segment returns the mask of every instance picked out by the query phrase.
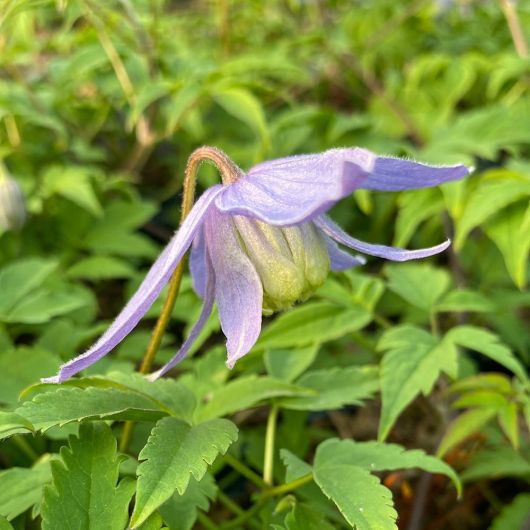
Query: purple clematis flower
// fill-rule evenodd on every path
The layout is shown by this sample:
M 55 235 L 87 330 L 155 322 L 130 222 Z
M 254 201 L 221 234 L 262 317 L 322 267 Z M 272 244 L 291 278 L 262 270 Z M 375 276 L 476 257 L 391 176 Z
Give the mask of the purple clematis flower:
M 340 271 L 364 263 L 364 259 L 341 250 L 339 244 L 363 253 L 396 261 L 403 261 L 431 256 L 448 248 L 449 241 L 433 247 L 419 250 L 408 250 L 363 242 L 350 236 L 324 214 L 339 200 L 360 188 L 372 190 L 395 191 L 430 187 L 461 178 L 469 173 L 463 165 L 434 167 L 407 160 L 378 156 L 362 148 L 328 150 L 324 153 L 288 157 L 257 164 L 246 175 L 234 165 L 231 179 L 208 189 L 197 201 L 178 231 L 155 262 L 140 287 L 104 335 L 86 352 L 61 366 L 58 375 L 42 381 L 57 383 L 65 380 L 99 360 L 125 338 L 148 310 L 170 278 L 177 265 L 191 245 L 190 266 L 194 288 L 204 302 L 201 314 L 184 343 L 173 359 L 150 377 L 155 379 L 174 367 L 186 354 L 206 322 L 216 301 L 222 329 L 227 339 L 228 368 L 250 351 L 257 340 L 261 329 L 262 315 L 288 308 L 297 301 L 305 299 L 324 282 L 329 270 Z

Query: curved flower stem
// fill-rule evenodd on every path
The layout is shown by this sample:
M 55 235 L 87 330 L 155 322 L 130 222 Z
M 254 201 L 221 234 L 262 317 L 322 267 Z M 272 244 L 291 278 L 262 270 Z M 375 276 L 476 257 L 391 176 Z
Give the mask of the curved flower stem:
M 264 461 L 264 466 L 263 479 L 266 484 L 273 485 L 274 457 L 274 453 L 276 432 L 277 420 L 279 411 L 279 407 L 275 404 L 273 404 L 270 410 L 267 422 L 265 442 Z
M 213 163 L 219 170 L 224 184 L 231 183 L 241 176 L 242 172 L 228 157 L 224 152 L 212 147 L 204 146 L 195 150 L 189 157 L 185 171 L 180 225 L 192 209 L 194 203 L 196 183 L 196 174 L 202 162 L 207 161 Z M 151 370 L 151 366 L 170 318 L 178 293 L 184 269 L 184 259 L 176 268 L 170 281 L 168 293 L 162 310 L 153 332 L 140 369 L 140 373 L 145 374 Z
M 195 150 L 188 159 L 184 177 L 180 226 L 191 210 L 194 204 L 197 172 L 202 162 L 206 161 L 214 164 L 220 172 L 224 185 L 233 182 L 243 174 L 241 170 L 225 153 L 214 147 L 203 146 Z M 185 260 L 183 259 L 176 267 L 171 278 L 167 295 L 163 307 L 152 334 L 139 371 L 142 375 L 149 373 L 155 357 L 170 319 L 179 290 L 184 270 Z M 125 452 L 129 446 L 134 426 L 133 422 L 129 421 L 125 423 L 120 444 L 120 451 Z

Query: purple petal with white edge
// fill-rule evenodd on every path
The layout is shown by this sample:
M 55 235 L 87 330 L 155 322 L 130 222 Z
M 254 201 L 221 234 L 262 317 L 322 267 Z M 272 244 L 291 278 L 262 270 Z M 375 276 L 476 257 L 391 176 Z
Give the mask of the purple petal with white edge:
M 189 261 L 189 266 L 192 279 L 193 288 L 199 297 L 204 298 L 207 284 L 207 254 L 205 245 L 204 228 L 201 226 L 193 241 Z
M 185 358 L 190 348 L 201 332 L 205 325 L 211 313 L 213 308 L 215 288 L 215 279 L 213 269 L 209 259 L 205 254 L 205 287 L 203 296 L 204 300 L 203 306 L 198 320 L 193 326 L 190 333 L 177 353 L 169 362 L 157 371 L 147 376 L 147 380 L 154 381 L 165 374 Z
M 203 221 L 206 213 L 217 196 L 223 188 L 220 184 L 210 188 L 200 197 L 183 223 L 151 268 L 143 282 L 113 323 L 92 347 L 86 352 L 62 365 L 56 377 L 41 379 L 44 383 L 59 383 L 71 377 L 94 363 L 111 350 L 126 337 L 152 305 L 162 289 L 167 283 L 176 266 L 185 254 Z
M 327 216 L 321 216 L 313 222 L 327 235 L 337 242 L 351 248 L 369 255 L 375 256 L 394 261 L 405 261 L 424 258 L 440 253 L 450 245 L 450 239 L 436 246 L 428 248 L 415 250 L 411 250 L 381 245 L 367 243 L 352 237 L 345 232 Z
M 226 188 L 225 192 L 218 197 L 216 204 L 221 212 L 242 215 L 257 218 L 271 225 L 286 226 L 297 224 L 311 219 L 329 209 L 339 200 L 361 186 L 373 169 L 376 157 L 367 150 L 357 148 L 353 149 L 334 149 L 318 154 L 295 156 L 264 162 L 251 168 L 248 174 Z
M 206 244 L 210 255 L 215 275 L 215 298 L 217 303 L 222 330 L 227 339 L 227 367 L 232 368 L 237 360 L 248 353 L 258 339 L 261 328 L 263 291 L 260 279 L 250 260 L 241 248 L 231 216 L 219 212 L 212 208 L 209 213 L 205 223 Z
M 353 267 L 354 267 L 366 264 L 366 259 L 361 256 L 354 256 L 349 253 L 342 250 L 335 241 L 323 233 L 330 259 L 330 269 L 335 272 L 344 271 Z
M 435 166 L 424 164 L 410 160 L 388 157 L 378 156 L 375 161 L 375 165 L 368 178 L 364 180 L 361 187 L 365 189 L 387 191 L 397 191 L 430 187 L 436 186 L 444 183 L 462 178 L 469 174 L 469 169 L 465 166 L 461 165 L 447 166 Z

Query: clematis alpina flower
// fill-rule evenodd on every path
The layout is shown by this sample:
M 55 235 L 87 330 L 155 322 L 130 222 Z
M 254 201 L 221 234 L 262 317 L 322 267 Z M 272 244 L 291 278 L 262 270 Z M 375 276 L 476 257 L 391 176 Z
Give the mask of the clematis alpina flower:
M 431 248 L 408 250 L 363 242 L 348 235 L 324 213 L 338 201 L 359 188 L 372 190 L 395 191 L 430 187 L 463 177 L 469 172 L 463 165 L 435 167 L 397 158 L 376 156 L 364 148 L 334 149 L 318 154 L 293 156 L 257 164 L 245 174 L 231 162 L 229 174 L 224 183 L 212 186 L 199 198 L 175 235 L 158 258 L 137 291 L 104 335 L 85 353 L 64 364 L 56 376 L 43 381 L 57 383 L 69 378 L 100 359 L 126 337 L 152 305 L 187 250 L 191 246 L 190 266 L 194 288 L 204 301 L 202 311 L 189 336 L 172 360 L 150 377 L 154 379 L 167 372 L 184 357 L 206 322 L 216 301 L 222 330 L 227 339 L 228 368 L 249 351 L 257 340 L 261 329 L 262 315 L 285 309 L 309 296 L 325 279 L 329 270 L 340 271 L 364 263 L 363 257 L 352 255 L 340 248 L 339 244 L 362 253 L 397 261 L 403 261 L 431 256 L 448 248 L 449 240 Z

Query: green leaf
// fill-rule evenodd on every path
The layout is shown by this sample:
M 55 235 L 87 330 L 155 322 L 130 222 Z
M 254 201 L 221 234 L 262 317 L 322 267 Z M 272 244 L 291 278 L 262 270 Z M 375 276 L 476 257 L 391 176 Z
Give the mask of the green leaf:
M 498 419 L 500 426 L 514 448 L 519 448 L 519 420 L 518 416 L 519 408 L 517 403 L 512 402 L 508 402 L 502 407 L 498 409 Z
M 23 513 L 41 500 L 43 486 L 50 481 L 51 477 L 49 461 L 45 461 L 37 464 L 31 468 L 22 468 L 14 467 L 4 471 L 0 471 L 0 514 L 10 520 Z
M 280 449 L 280 456 L 286 468 L 286 483 L 297 479 L 312 472 L 312 467 L 307 463 L 295 455 L 290 451 L 286 449 Z
M 459 495 L 461 494 L 461 483 L 453 469 L 439 458 L 425 454 L 423 450 L 407 450 L 396 444 L 385 444 L 373 441 L 369 442 L 355 442 L 351 440 L 329 439 L 319 445 L 318 452 L 319 457 L 324 463 L 336 465 L 355 465 L 372 472 L 381 471 L 389 471 L 400 469 L 418 468 L 428 472 L 447 476 L 454 484 Z
M 333 463 L 326 463 L 320 456 L 317 448 L 314 469 L 314 477 L 315 481 L 325 495 L 334 502 L 347 521 L 357 530 L 397 530 L 397 513 L 393 507 L 391 491 L 381 484 L 378 478 L 362 468 L 354 465 L 337 465 Z
M 522 451 L 519 451 L 506 444 L 494 446 L 478 451 L 473 457 L 462 474 L 462 478 L 465 482 L 469 482 L 486 479 L 493 480 L 508 477 L 516 477 L 526 479 L 530 478 L 530 459 L 527 450 L 525 455 Z
M 260 102 L 252 93 L 245 89 L 241 88 L 229 88 L 227 89 L 218 89 L 212 95 L 215 101 L 229 114 L 247 125 L 261 140 L 263 147 L 267 150 L 270 146 L 270 140 L 268 128 L 264 111 Z
M 264 362 L 268 373 L 273 377 L 290 383 L 306 370 L 314 361 L 318 353 L 318 345 L 312 345 L 305 348 L 291 349 L 275 349 L 267 350 L 264 357 Z
M 280 406 L 288 409 L 313 411 L 337 409 L 346 405 L 359 404 L 364 400 L 372 397 L 379 389 L 379 369 L 369 366 L 357 367 L 353 366 L 344 368 L 334 368 L 308 372 L 296 381 L 297 385 L 314 391 L 316 395 L 280 398 L 279 402 Z
M 35 429 L 44 431 L 55 425 L 61 426 L 71 422 L 92 419 L 103 419 L 149 421 L 155 421 L 168 414 L 167 409 L 162 408 L 157 402 L 146 396 L 137 393 L 110 388 L 100 388 L 94 387 L 85 389 L 68 387 L 61 387 L 55 390 L 36 395 L 32 401 L 26 402 L 15 411 L 33 424 Z
M 485 227 L 486 234 L 490 237 L 499 249 L 503 256 L 508 271 L 515 284 L 522 289 L 526 284 L 526 280 L 528 260 L 530 252 L 530 207 L 525 204 L 514 205 L 506 209 L 498 215 L 489 223 Z
M 459 112 L 459 117 L 447 127 L 438 127 L 428 146 L 421 152 L 427 159 L 434 154 L 446 161 L 460 161 L 465 157 L 478 157 L 493 161 L 502 149 L 513 148 L 519 144 L 526 144 L 528 137 L 528 126 L 529 118 L 528 107 L 525 101 L 518 105 L 511 105 L 497 104 L 486 107 L 475 108 L 465 112 Z M 495 202 L 495 197 L 488 197 Z
M 139 455 L 140 460 L 144 460 L 138 468 L 138 484 L 135 507 L 131 520 L 131 526 L 136 527 L 171 496 L 176 489 L 181 496 L 187 490 L 191 474 L 197 480 L 201 480 L 207 470 L 207 466 L 212 464 L 219 453 L 224 454 L 228 448 L 237 438 L 237 428 L 232 422 L 222 419 L 215 419 L 192 427 L 177 418 L 168 417 L 161 419 L 153 429 L 146 445 Z
M 26 259 L 15 261 L 0 269 L 0 291 L 2 295 L 0 298 L 0 315 L 8 314 L 20 300 L 40 286 L 43 282 L 57 267 L 57 261 L 36 258 L 26 258 Z
M 81 260 L 67 270 L 68 277 L 76 279 L 85 279 L 94 281 L 103 280 L 129 278 L 134 277 L 135 273 L 135 269 L 130 264 L 123 260 L 107 256 L 92 256 Z
M 206 512 L 209 509 L 210 503 L 215 497 L 217 490 L 214 478 L 207 472 L 199 482 L 192 477 L 184 494 L 180 495 L 178 492 L 174 492 L 170 499 L 160 506 L 159 510 L 165 523 L 171 528 L 177 528 L 180 530 L 191 530 L 197 518 L 197 514 L 199 509 Z
M 92 186 L 92 182 L 95 171 L 91 168 L 87 166 L 52 166 L 46 170 L 42 178 L 42 193 L 46 197 L 56 194 L 64 197 L 70 200 L 96 217 L 101 217 L 104 213 Z
M 14 530 L 13 526 L 11 525 L 5 517 L 1 516 L 0 517 L 0 530 Z
M 506 530 L 523 529 L 526 522 L 530 516 L 530 493 L 519 493 L 514 499 L 511 504 L 503 507 L 500 513 L 493 521 L 488 530 Z
M 42 508 L 43 530 L 54 530 L 60 527 L 66 530 L 95 530 L 114 529 L 119 530 L 125 528 L 128 516 L 128 505 L 134 491 L 134 482 L 126 477 L 118 485 L 119 463 L 116 440 L 109 427 L 103 423 L 85 423 L 80 426 L 79 437 L 71 436 L 69 440 L 69 447 L 63 447 L 60 452 L 60 458 L 56 458 L 51 461 L 53 482 L 45 488 Z
M 439 189 L 435 188 L 428 188 L 424 189 L 416 190 L 401 193 L 398 198 L 399 209 L 395 229 L 395 237 L 393 243 L 395 246 L 402 247 L 406 246 L 410 241 L 420 224 L 424 221 L 431 219 L 444 210 L 444 204 L 442 196 Z M 422 208 L 418 208 L 418 204 L 421 204 Z
M 411 264 L 387 265 L 384 270 L 389 280 L 388 287 L 408 302 L 413 305 L 427 311 L 431 311 L 436 303 L 449 288 L 450 284 L 450 277 L 446 270 L 440 269 L 436 269 L 429 265 L 425 264 Z
M 0 402 L 12 405 L 17 405 L 20 392 L 26 387 L 38 381 L 40 377 L 44 377 L 55 372 L 60 361 L 59 357 L 38 349 L 34 348 L 21 347 L 14 351 L 2 353 L 0 357 Z
M 3 317 L 0 317 L 4 322 L 13 323 L 38 324 L 47 322 L 53 317 L 69 313 L 77 309 L 86 305 L 86 300 L 70 287 L 63 287 L 65 288 L 43 289 L 37 290 L 27 296 L 23 299 Z
M 252 407 L 265 400 L 273 398 L 288 396 L 297 396 L 311 394 L 312 392 L 297 385 L 291 384 L 268 377 L 259 377 L 252 375 L 232 381 L 213 391 L 208 402 L 198 409 L 195 416 L 198 421 L 202 421 L 213 418 L 219 417 Z
M 138 530 L 160 530 L 163 525 L 163 521 L 162 517 L 158 512 L 154 512 L 139 528 Z
M 445 336 L 449 340 L 460 346 L 476 351 L 500 364 L 514 373 L 522 382 L 526 382 L 528 379 L 525 369 L 508 347 L 501 342 L 498 336 L 486 330 L 477 327 L 465 325 L 454 328 Z
M 316 511 L 309 506 L 300 503 L 296 503 L 293 509 L 286 517 L 284 522 L 287 530 L 332 530 L 336 528 L 327 521 L 321 512 Z
M 465 204 L 465 208 L 461 216 L 456 223 L 455 247 L 461 249 L 470 231 L 483 223 L 503 208 L 517 201 L 530 195 L 530 180 L 522 174 L 504 169 L 494 169 L 483 174 L 477 188 L 473 190 Z
M 489 408 L 484 408 L 480 409 L 472 409 L 461 414 L 454 420 L 450 424 L 440 443 L 436 455 L 440 457 L 444 456 L 450 450 L 464 440 L 477 432 L 487 423 L 496 416 L 497 410 Z
M 486 297 L 480 293 L 468 290 L 453 290 L 448 293 L 439 300 L 434 306 L 434 310 L 438 312 L 491 312 L 495 310 L 495 305 Z
M 33 425 L 26 419 L 16 413 L 10 412 L 0 411 L 0 440 L 16 434 L 32 432 L 33 430 Z
M 181 123 L 182 119 L 189 110 L 198 102 L 204 91 L 204 86 L 200 83 L 192 81 L 169 98 L 169 104 L 166 108 L 164 114 L 164 118 L 166 121 L 166 126 L 165 131 L 168 136 L 172 134 L 177 129 Z
M 302 305 L 282 314 L 264 329 L 255 348 L 289 348 L 320 344 L 342 337 L 367 325 L 372 318 L 369 312 L 361 308 L 344 309 L 344 307 L 327 302 L 315 302 Z
M 130 389 L 142 393 L 167 406 L 173 413 L 172 415 L 191 423 L 194 411 L 197 405 L 197 401 L 194 393 L 179 381 L 174 379 L 159 379 L 153 382 L 149 381 L 141 374 L 135 373 L 111 372 L 105 379 L 111 380 L 123 385 L 124 389 Z
M 428 395 L 441 372 L 445 372 L 452 377 L 456 377 L 458 366 L 458 355 L 454 344 L 449 340 L 439 341 L 429 333 L 413 326 L 406 325 L 391 329 L 384 334 L 379 343 L 378 349 L 385 351 L 381 366 L 382 410 L 379 428 L 379 439 L 384 441 L 401 411 L 420 393 Z
M 128 257 L 130 256 L 152 258 L 156 256 L 159 250 L 153 242 L 143 235 L 134 233 L 135 230 L 141 226 L 155 214 L 157 208 L 154 204 L 146 202 L 117 202 L 111 204 L 105 209 L 104 217 L 92 226 L 84 239 L 80 243 L 82 247 L 100 254 L 109 254 Z
M 140 87 L 137 90 L 136 96 L 128 117 L 126 126 L 128 130 L 132 130 L 137 123 L 140 117 L 151 104 L 169 94 L 171 84 L 166 80 L 162 78 L 157 79 L 150 79 Z

